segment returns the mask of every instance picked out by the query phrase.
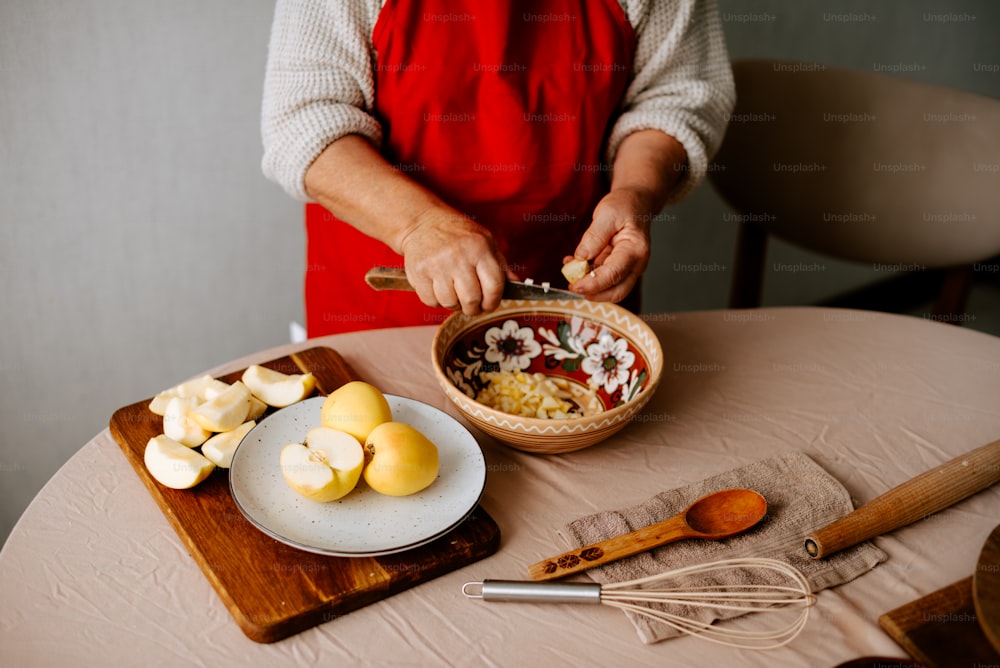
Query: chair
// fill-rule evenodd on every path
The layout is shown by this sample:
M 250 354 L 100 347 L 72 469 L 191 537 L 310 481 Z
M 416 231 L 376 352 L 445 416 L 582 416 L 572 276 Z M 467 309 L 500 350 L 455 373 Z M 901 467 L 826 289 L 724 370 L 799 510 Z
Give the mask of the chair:
M 877 269 L 943 274 L 933 317 L 959 322 L 971 284 L 973 265 L 1000 255 L 1000 100 L 881 73 L 848 70 L 824 65 L 767 60 L 743 60 L 733 63 L 738 100 L 723 142 L 708 176 L 719 196 L 738 213 L 739 226 L 730 307 L 745 308 L 760 306 L 769 236 L 819 254 L 859 263 L 870 263 Z

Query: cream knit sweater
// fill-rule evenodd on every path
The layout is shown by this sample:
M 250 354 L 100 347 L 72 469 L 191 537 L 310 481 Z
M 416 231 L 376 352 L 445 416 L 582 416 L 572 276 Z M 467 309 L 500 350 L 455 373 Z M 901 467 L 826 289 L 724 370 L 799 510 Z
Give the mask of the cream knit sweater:
M 371 40 L 373 27 L 385 0 L 277 0 L 264 84 L 262 119 L 263 172 L 296 199 L 309 201 L 303 184 L 306 170 L 327 145 L 348 133 L 367 136 L 377 147 L 381 141 L 381 127 L 371 114 L 374 104 L 374 55 Z M 715 0 L 619 0 L 637 36 L 633 73 L 608 142 L 605 159 L 612 164 L 617 147 L 628 134 L 643 129 L 658 129 L 676 138 L 686 148 L 689 164 L 687 177 L 671 199 L 676 202 L 699 184 L 722 137 L 735 97 L 730 64 Z

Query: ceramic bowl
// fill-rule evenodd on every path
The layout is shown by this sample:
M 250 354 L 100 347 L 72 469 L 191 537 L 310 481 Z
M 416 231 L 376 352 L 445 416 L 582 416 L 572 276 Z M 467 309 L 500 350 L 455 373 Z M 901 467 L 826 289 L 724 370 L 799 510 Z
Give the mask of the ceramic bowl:
M 663 356 L 659 339 L 647 324 L 637 316 L 615 304 L 577 300 L 528 301 L 510 300 L 491 313 L 471 317 L 458 313 L 449 316 L 438 329 L 433 342 L 432 355 L 436 376 L 446 395 L 472 424 L 505 444 L 530 453 L 551 454 L 570 452 L 599 443 L 628 425 L 655 392 L 662 374 Z M 497 370 L 535 372 L 566 378 L 582 387 L 594 388 L 600 403 L 598 412 L 580 417 L 552 419 L 511 415 L 474 400 L 483 384 L 480 373 Z

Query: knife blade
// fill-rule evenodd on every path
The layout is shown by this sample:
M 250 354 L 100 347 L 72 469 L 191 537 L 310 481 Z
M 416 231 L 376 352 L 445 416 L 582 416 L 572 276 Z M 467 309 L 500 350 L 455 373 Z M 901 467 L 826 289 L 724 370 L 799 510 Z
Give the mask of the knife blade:
M 507 280 L 501 297 L 506 300 L 577 300 L 584 298 L 580 295 L 569 291 L 551 287 L 548 283 L 536 284 L 529 280 L 524 282 Z M 394 290 L 415 291 L 409 282 L 403 269 L 388 267 L 373 267 L 366 273 L 365 278 L 366 283 L 375 290 Z

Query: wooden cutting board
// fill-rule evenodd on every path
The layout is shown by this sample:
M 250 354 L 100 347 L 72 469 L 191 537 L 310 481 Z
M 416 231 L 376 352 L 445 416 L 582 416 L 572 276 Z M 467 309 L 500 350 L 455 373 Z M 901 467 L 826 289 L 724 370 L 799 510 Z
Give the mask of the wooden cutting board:
M 972 575 L 887 613 L 878 618 L 879 624 L 909 655 L 929 668 L 947 668 L 953 666 L 991 666 L 1000 665 L 1000 654 L 992 647 L 979 624 L 973 601 Z
M 1000 653 L 1000 524 L 992 532 L 982 547 L 973 579 L 973 595 L 975 607 L 982 630 L 996 651 Z
M 499 548 L 500 534 L 495 521 L 479 506 L 466 521 L 445 536 L 413 550 L 387 556 L 348 558 L 323 556 L 291 548 L 259 531 L 241 514 L 230 495 L 227 469 L 216 469 L 207 480 L 191 490 L 174 490 L 160 485 L 146 470 L 142 456 L 148 440 L 162 432 L 162 418 L 148 410 L 149 399 L 119 409 L 113 414 L 109 425 L 112 436 L 243 632 L 254 641 L 268 644 L 312 627 L 489 556 Z M 317 394 L 326 394 L 358 376 L 335 350 L 317 346 L 262 365 L 286 373 L 312 372 L 317 378 Z M 239 379 L 243 370 L 219 377 L 227 383 Z

